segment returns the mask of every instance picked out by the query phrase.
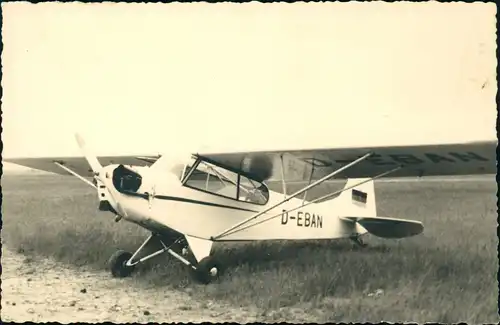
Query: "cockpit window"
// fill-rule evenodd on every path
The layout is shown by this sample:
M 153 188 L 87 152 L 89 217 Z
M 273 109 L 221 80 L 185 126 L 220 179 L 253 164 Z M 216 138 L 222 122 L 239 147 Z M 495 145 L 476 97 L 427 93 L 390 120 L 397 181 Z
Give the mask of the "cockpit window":
M 244 176 L 240 174 L 240 189 L 243 191 L 240 191 L 239 200 L 263 205 L 266 204 L 269 198 L 269 192 L 267 187 L 263 184 L 257 181 L 251 180 Z
M 201 161 L 197 166 L 194 162 L 186 165 L 180 179 L 187 177 L 185 186 L 213 194 L 241 201 L 262 205 L 266 204 L 269 198 L 269 193 L 268 189 L 264 184 L 248 178 L 239 174 L 209 163 L 205 161 Z M 192 166 L 197 167 L 191 172 Z

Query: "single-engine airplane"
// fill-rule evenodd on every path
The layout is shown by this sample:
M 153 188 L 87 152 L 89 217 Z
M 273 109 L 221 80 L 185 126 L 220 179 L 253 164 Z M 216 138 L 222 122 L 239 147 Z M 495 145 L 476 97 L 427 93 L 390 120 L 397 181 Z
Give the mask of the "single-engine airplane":
M 219 277 L 222 268 L 211 252 L 213 242 L 234 241 L 290 240 L 350 238 L 363 247 L 362 235 L 369 233 L 382 238 L 402 238 L 420 234 L 424 230 L 420 221 L 382 217 L 377 215 L 374 180 L 383 177 L 411 177 L 484 174 L 496 174 L 496 141 L 374 147 L 327 148 L 273 151 L 206 153 L 191 154 L 180 160 L 164 155 L 111 156 L 98 158 L 90 152 L 81 136 L 76 133 L 76 140 L 85 157 L 12 158 L 5 161 L 40 170 L 74 176 L 97 189 L 100 211 L 108 211 L 116 215 L 115 221 L 125 220 L 146 228 L 151 234 L 135 252 L 118 251 L 110 257 L 109 265 L 113 277 L 125 277 L 131 274 L 136 265 L 165 252 L 169 253 L 189 267 L 197 281 L 207 284 Z M 335 176 L 346 180 L 345 186 L 339 190 L 314 199 L 307 199 L 307 192 Z M 293 193 L 287 192 L 287 174 L 296 180 L 307 181 L 308 185 Z M 271 191 L 266 182 L 277 175 L 281 180 L 282 191 Z M 141 250 L 155 242 L 162 249 L 139 259 Z M 284 160 L 298 162 L 305 172 L 300 174 Z

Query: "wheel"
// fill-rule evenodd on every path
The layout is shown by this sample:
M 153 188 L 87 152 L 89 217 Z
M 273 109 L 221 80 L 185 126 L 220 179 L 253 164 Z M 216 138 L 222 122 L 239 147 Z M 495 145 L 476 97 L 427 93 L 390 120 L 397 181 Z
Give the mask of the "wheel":
M 197 269 L 193 271 L 192 275 L 197 282 L 204 284 L 208 284 L 218 279 L 220 275 L 222 270 L 218 261 L 212 256 L 207 256 L 200 261 L 197 266 Z
M 364 240 L 359 236 L 354 236 L 356 237 L 352 237 L 351 240 L 352 240 L 359 246 L 357 247 L 365 248 L 369 245 L 368 244 L 364 242 Z
M 127 266 L 126 263 L 133 255 L 127 251 L 119 250 L 113 254 L 110 258 L 108 262 L 111 272 L 113 277 L 119 277 L 121 278 L 129 276 L 133 271 L 136 266 Z

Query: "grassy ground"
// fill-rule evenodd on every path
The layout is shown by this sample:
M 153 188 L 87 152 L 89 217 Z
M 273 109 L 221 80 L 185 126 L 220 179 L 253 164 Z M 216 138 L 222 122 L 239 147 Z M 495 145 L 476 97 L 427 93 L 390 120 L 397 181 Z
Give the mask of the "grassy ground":
M 216 246 L 215 253 L 226 262 L 228 269 L 219 283 L 203 286 L 193 283 L 182 264 L 164 255 L 144 265 L 130 280 L 153 284 L 166 290 L 173 287 L 212 299 L 224 299 L 239 305 L 256 304 L 269 319 L 285 317 L 292 321 L 297 310 L 310 314 L 323 321 L 344 322 L 366 322 L 391 321 L 492 323 L 500 321 L 497 315 L 498 282 L 496 182 L 492 180 L 488 182 L 444 182 L 376 183 L 379 215 L 422 220 L 426 228 L 423 235 L 403 240 L 384 240 L 369 236 L 366 239 L 370 246 L 359 250 L 351 242 L 342 240 L 317 242 L 261 243 Z M 123 222 L 115 224 L 112 214 L 97 212 L 97 195 L 86 185 L 71 177 L 45 176 L 4 176 L 2 180 L 3 194 L 2 215 L 3 223 L 2 240 L 5 245 L 27 254 L 53 256 L 63 262 L 76 266 L 89 265 L 96 268 L 105 268 L 108 257 L 118 248 L 134 251 L 145 238 L 146 232 L 134 225 Z M 379 295 L 371 295 L 379 288 Z

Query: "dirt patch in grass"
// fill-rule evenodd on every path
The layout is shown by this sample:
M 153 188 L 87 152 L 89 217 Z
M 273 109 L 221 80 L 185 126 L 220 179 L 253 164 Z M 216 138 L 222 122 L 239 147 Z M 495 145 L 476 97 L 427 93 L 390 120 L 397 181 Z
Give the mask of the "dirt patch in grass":
M 259 314 L 255 309 L 242 309 L 234 310 L 225 304 L 195 296 L 176 290 L 159 290 L 154 286 L 147 286 L 144 282 L 128 281 L 121 279 L 111 279 L 106 272 L 81 268 L 77 270 L 66 268 L 51 259 L 24 257 L 3 248 L 2 255 L 2 321 L 23 322 L 27 321 L 40 322 L 54 321 L 63 323 L 76 322 L 137 322 L 141 323 L 156 322 L 241 322 L 254 321 Z

